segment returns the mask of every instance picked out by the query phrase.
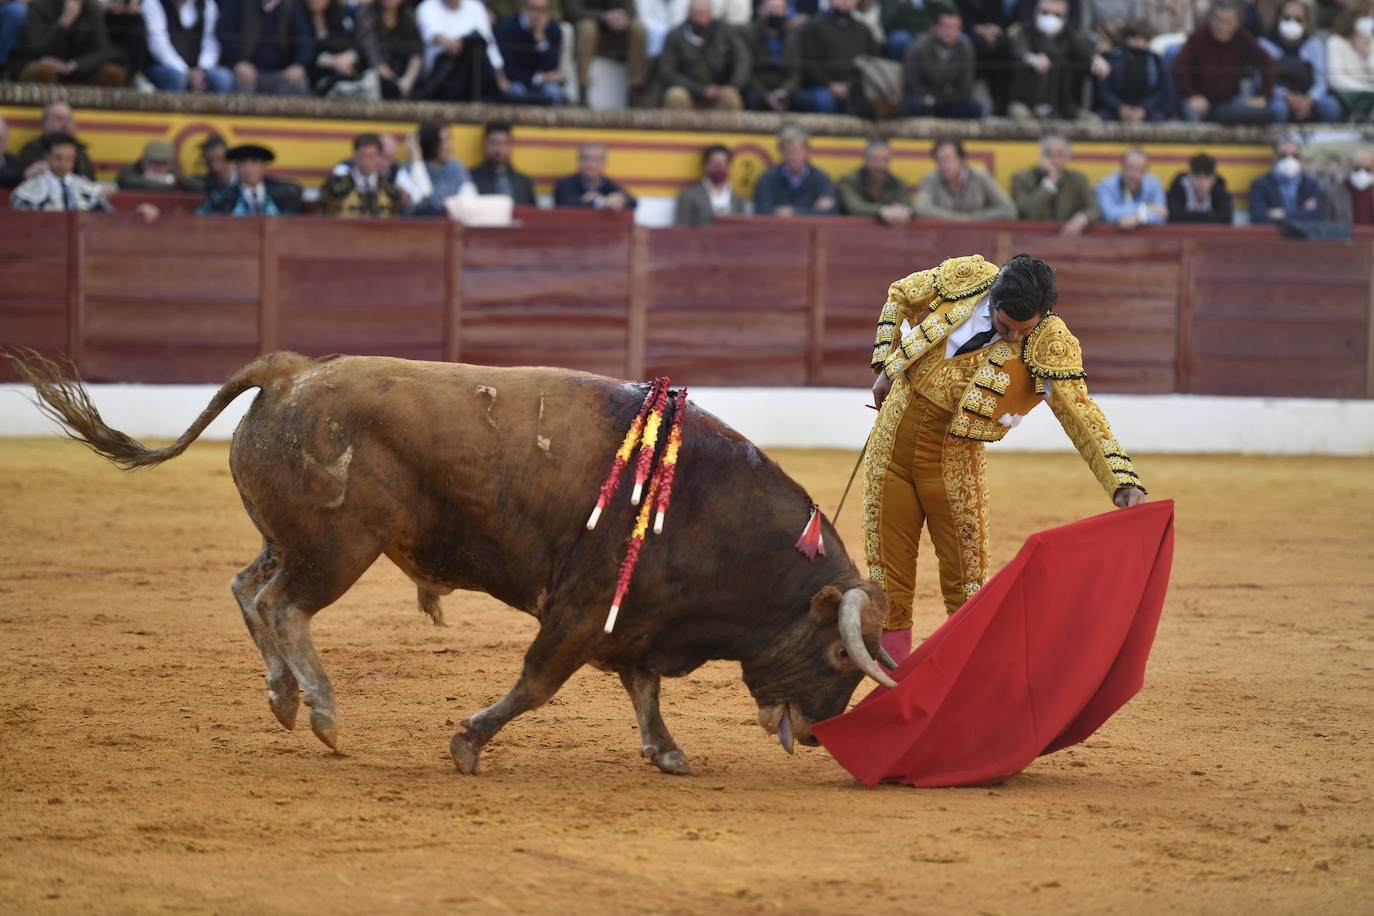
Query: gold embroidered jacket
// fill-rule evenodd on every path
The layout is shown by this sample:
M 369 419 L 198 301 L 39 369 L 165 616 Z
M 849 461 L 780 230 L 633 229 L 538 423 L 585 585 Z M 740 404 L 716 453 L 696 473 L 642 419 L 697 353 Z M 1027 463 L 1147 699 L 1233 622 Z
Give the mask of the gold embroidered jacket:
M 1019 345 L 1000 340 L 984 350 L 981 361 L 949 407 L 955 411 L 948 431 L 951 436 L 988 442 L 999 440 L 1043 399 L 1047 399 L 1054 414 L 1109 496 L 1121 487 L 1142 486 L 1129 457 L 1115 439 L 1107 419 L 1088 394 L 1080 344 L 1057 314 L 1049 313 Z M 934 269 L 916 272 L 892 284 L 878 324 L 871 368 L 892 378 L 894 385 L 921 385 L 942 362 L 946 336 L 972 315 L 979 296 L 991 286 L 999 269 L 978 255 L 948 259 Z M 904 321 L 914 330 L 898 340 L 898 331 Z

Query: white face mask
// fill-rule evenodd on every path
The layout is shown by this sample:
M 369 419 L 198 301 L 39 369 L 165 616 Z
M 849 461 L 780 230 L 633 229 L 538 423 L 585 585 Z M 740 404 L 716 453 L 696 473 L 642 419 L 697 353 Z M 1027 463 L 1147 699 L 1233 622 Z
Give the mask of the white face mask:
M 1302 37 L 1305 31 L 1303 25 L 1295 20 L 1285 19 L 1280 22 L 1278 26 L 1278 32 L 1281 38 L 1288 42 L 1292 42 L 1296 41 Z
M 1374 184 L 1374 174 L 1366 169 L 1358 169 L 1351 172 L 1349 178 L 1350 182 L 1357 190 L 1364 191 Z
M 1367 38 L 1374 37 L 1374 17 L 1370 16 L 1365 16 L 1356 20 L 1355 25 L 1355 30 L 1358 35 Z
M 1301 170 L 1301 165 L 1297 158 L 1290 156 L 1285 156 L 1277 162 L 1274 170 L 1280 175 L 1286 178 L 1291 178 L 1297 176 Z
M 1038 30 L 1049 37 L 1056 37 L 1063 28 L 1064 21 L 1060 16 L 1050 13 L 1042 13 L 1037 16 L 1036 23 Z

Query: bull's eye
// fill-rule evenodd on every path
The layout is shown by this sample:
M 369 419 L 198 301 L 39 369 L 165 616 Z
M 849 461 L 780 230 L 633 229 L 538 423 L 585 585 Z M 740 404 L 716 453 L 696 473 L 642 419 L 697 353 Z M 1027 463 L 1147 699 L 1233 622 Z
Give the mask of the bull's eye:
M 844 647 L 839 648 L 837 653 L 839 658 L 848 658 L 849 654 Z

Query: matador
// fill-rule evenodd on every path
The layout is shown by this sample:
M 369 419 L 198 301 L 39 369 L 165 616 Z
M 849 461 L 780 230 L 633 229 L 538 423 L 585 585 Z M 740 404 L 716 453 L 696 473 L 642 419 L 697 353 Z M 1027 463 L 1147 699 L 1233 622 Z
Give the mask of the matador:
M 878 324 L 871 366 L 878 377 L 872 389 L 879 412 L 865 457 L 864 512 L 865 553 L 870 579 L 884 587 L 890 605 L 882 644 L 900 662 L 910 651 L 917 550 L 922 526 L 927 527 L 938 558 L 941 591 L 947 613 L 953 613 L 984 584 L 989 572 L 984 443 L 998 441 L 1043 399 L 1116 506 L 1124 508 L 1145 501 L 1146 494 L 1129 456 L 1116 440 L 1105 416 L 1087 392 L 1080 344 L 1053 309 L 1057 296 L 1052 269 L 1046 262 L 1021 254 L 999 269 L 978 255 L 948 259 L 935 268 L 916 272 L 892 284 Z

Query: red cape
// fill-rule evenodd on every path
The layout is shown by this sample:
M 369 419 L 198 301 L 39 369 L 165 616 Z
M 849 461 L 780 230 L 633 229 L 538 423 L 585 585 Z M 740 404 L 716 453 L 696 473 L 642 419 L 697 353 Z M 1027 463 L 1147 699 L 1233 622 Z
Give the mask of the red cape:
M 813 726 L 813 733 L 842 765 L 864 783 L 896 782 L 925 787 L 989 784 L 1021 772 L 1034 758 L 1085 740 L 1140 689 L 1165 595 L 1172 560 L 1173 502 L 1166 500 L 1111 512 L 1030 536 L 1016 557 L 940 627 L 895 671 L 896 689 L 878 688 L 851 711 Z

